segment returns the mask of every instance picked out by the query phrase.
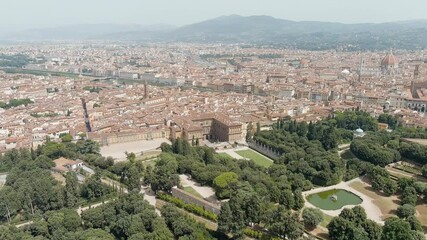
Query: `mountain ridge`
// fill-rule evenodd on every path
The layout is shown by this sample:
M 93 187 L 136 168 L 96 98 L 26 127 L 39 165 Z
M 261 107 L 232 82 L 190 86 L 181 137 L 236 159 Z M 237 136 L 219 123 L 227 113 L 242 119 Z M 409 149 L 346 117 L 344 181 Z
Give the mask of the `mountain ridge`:
M 120 25 L 121 24 L 76 25 L 47 29 L 32 30 L 26 31 L 7 37 L 3 40 L 39 39 L 46 40 L 52 39 L 57 40 L 102 40 L 156 42 L 186 42 L 209 43 L 236 43 L 274 45 L 285 47 L 316 50 L 342 48 L 349 50 L 361 50 L 397 48 L 410 49 L 427 49 L 427 19 L 379 23 L 359 23 L 355 24 L 314 21 L 295 21 L 276 18 L 265 15 L 244 16 L 236 15 L 226 15 L 179 27 L 161 25 L 148 27 L 136 24 Z

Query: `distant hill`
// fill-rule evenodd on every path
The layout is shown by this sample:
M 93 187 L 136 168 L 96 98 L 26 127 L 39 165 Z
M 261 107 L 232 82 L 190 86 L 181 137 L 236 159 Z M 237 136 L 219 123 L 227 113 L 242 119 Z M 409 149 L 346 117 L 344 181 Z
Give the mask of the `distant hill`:
M 351 50 L 382 49 L 396 48 L 413 49 L 420 49 L 427 48 L 427 20 L 398 22 L 375 24 L 348 24 L 325 22 L 303 21 L 299 22 L 279 19 L 268 16 L 256 16 L 244 17 L 236 15 L 225 16 L 202 22 L 185 26 L 178 29 L 168 34 L 168 38 L 177 41 L 206 42 L 245 43 L 260 44 L 267 44 L 305 49 L 326 49 L 341 48 Z
M 134 24 L 80 24 L 78 25 L 68 25 L 59 27 L 36 29 L 31 29 L 23 31 L 11 32 L 0 35 L 0 39 L 6 40 L 33 41 L 58 40 L 75 40 L 100 39 L 106 38 L 103 36 L 112 36 L 116 34 L 120 35 L 120 33 L 125 32 L 141 33 L 144 32 L 155 32 L 170 31 L 176 29 L 176 26 L 166 25 L 150 25 L 146 26 Z
M 157 26 L 145 27 L 138 25 L 113 25 L 109 24 L 91 25 L 78 25 L 59 28 L 32 30 L 9 36 L 3 40 L 40 39 L 85 40 L 91 39 L 100 40 L 143 41 L 166 42 L 228 43 L 240 43 L 315 50 L 333 49 L 352 50 L 380 50 L 393 48 L 410 49 L 427 49 L 427 20 L 405 21 L 374 24 L 370 23 L 356 24 L 348 24 L 328 22 L 302 21 L 294 21 L 279 19 L 268 16 L 249 16 L 229 15 L 177 28 L 172 26 Z

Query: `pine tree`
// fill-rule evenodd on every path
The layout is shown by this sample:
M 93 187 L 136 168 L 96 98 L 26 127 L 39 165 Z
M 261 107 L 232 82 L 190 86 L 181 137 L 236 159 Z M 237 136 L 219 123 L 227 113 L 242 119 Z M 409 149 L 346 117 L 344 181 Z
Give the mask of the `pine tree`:
M 75 172 L 67 172 L 65 180 L 66 182 L 65 189 L 64 187 L 65 195 L 64 193 L 65 199 L 65 205 L 70 208 L 75 207 L 77 204 L 79 196 L 79 186 L 77 176 Z
M 303 121 L 304 122 L 302 122 L 298 124 L 297 125 L 297 129 L 296 131 L 299 136 L 303 137 L 307 135 L 308 127 L 307 128 L 307 123 Z
M 144 175 L 144 185 L 150 185 L 154 174 L 153 171 L 153 167 L 150 165 L 148 165 L 145 170 Z
M 128 190 L 130 191 L 134 190 L 138 190 L 138 193 L 141 188 L 141 174 L 139 170 L 133 165 L 128 169 L 126 174 L 127 176 L 127 182 Z
M 299 210 L 303 208 L 304 207 L 304 203 L 305 203 L 304 199 L 302 195 L 302 192 L 298 189 L 294 191 L 294 205 L 293 209 L 295 210 Z
M 136 157 L 135 153 L 131 152 L 129 153 L 126 151 L 125 153 L 127 160 L 133 164 L 135 162 L 136 158 Z
M 337 147 L 338 143 L 337 140 L 337 136 L 334 127 L 328 127 L 323 133 L 321 140 L 322 144 L 326 150 L 329 150 L 334 148 Z
M 188 141 L 184 139 L 183 141 L 182 139 L 183 145 L 183 150 L 181 154 L 185 156 L 187 156 L 191 154 L 191 147 Z
M 232 212 L 228 203 L 224 203 L 221 207 L 221 211 L 218 217 L 218 231 L 222 232 L 223 233 L 229 233 L 231 229 L 231 227 L 233 223 L 233 217 Z
M 311 122 L 313 121 L 310 121 L 308 127 L 308 131 L 307 136 L 308 140 L 314 140 L 315 131 L 315 127 L 313 123 Z
M 173 148 L 173 152 L 177 154 L 183 154 L 184 150 L 183 141 L 181 138 L 177 138 L 173 143 L 172 148 Z
M 37 158 L 37 154 L 35 150 L 32 148 L 30 149 L 31 155 L 32 160 L 35 160 Z
M 252 140 L 253 136 L 253 127 L 252 122 L 250 122 L 247 127 L 246 141 L 248 142 Z

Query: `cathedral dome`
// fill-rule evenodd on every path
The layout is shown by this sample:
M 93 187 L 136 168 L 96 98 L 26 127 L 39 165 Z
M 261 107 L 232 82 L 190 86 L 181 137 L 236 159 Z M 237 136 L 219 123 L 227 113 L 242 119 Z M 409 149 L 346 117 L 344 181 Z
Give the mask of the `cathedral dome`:
M 397 59 L 393 54 L 391 51 L 390 53 L 385 56 L 382 60 L 381 62 L 381 66 L 394 66 L 398 64 L 398 60 Z

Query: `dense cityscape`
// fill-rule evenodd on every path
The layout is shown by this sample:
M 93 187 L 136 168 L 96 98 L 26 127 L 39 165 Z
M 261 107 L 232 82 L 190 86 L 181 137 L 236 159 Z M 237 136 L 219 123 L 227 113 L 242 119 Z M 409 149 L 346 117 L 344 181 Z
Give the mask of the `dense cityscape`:
M 56 28 L 3 32 L 0 24 L 0 240 L 163 240 L 246 239 L 421 240 L 427 237 L 427 62 L 425 20 L 364 24 L 349 24 L 303 21 L 291 21 L 265 16 L 248 16 L 232 15 L 178 27 L 168 26 L 145 27 L 130 25 L 81 25 Z
M 334 112 L 357 108 L 378 117 L 381 113 L 389 113 L 408 126 L 425 127 L 427 123 L 424 117 L 426 111 L 427 65 L 422 59 L 427 59 L 427 51 L 372 52 L 364 53 L 325 51 L 319 52 L 250 48 L 244 48 L 240 46 L 204 45 L 187 44 L 168 46 L 154 46 L 94 45 L 47 46 L 13 46 L 2 49 L 2 56 L 24 55 L 25 64 L 18 70 L 4 67 L 1 74 L 1 101 L 4 105 L 12 99 L 20 100 L 29 99 L 29 103 L 13 107 L 3 107 L 1 119 L 0 151 L 17 147 L 36 147 L 44 142 L 46 138 L 59 139 L 61 134 L 70 134 L 77 140 L 82 133 L 104 145 L 132 141 L 175 137 L 184 134 L 187 139 L 198 138 L 232 142 L 244 139 L 249 123 L 271 126 L 277 119 L 289 116 L 299 121 L 318 121 Z M 227 127 L 239 124 L 234 136 L 214 136 L 203 131 L 198 122 L 205 119 L 216 119 Z M 90 129 L 85 125 L 86 113 Z M 8 63 L 7 58 L 2 61 Z

